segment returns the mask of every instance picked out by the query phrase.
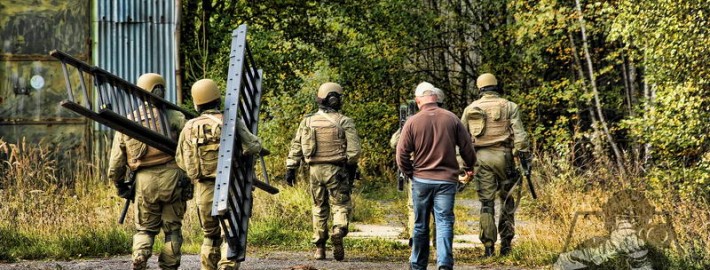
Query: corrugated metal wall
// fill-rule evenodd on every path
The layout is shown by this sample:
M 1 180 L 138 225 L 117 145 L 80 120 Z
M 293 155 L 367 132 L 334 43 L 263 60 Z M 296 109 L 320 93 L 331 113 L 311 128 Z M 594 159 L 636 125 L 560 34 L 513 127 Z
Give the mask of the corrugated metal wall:
M 96 14 L 94 21 L 94 50 L 93 57 L 95 65 L 134 83 L 141 74 L 150 72 L 162 74 L 166 81 L 166 100 L 177 104 L 178 98 L 178 88 L 176 74 L 178 58 L 177 22 L 179 18 L 179 1 L 169 0 L 95 0 Z

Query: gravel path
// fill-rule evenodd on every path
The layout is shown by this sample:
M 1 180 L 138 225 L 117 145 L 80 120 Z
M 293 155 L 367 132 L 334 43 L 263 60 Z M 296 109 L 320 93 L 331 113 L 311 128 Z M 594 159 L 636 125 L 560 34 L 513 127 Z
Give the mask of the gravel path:
M 406 261 L 386 261 L 369 258 L 356 254 L 347 254 L 344 262 L 337 262 L 330 256 L 328 260 L 318 261 L 311 259 L 311 253 L 299 251 L 292 252 L 276 251 L 251 256 L 243 263 L 240 269 L 245 270 L 257 269 L 262 270 L 277 269 L 281 270 L 288 269 L 314 270 L 337 269 L 360 269 L 364 270 L 385 269 L 389 270 L 402 269 L 408 269 Z M 131 269 L 130 256 L 120 256 L 116 257 L 85 259 L 69 261 L 25 261 L 17 263 L 6 264 L 0 263 L 0 270 L 17 270 L 21 269 L 36 270 L 78 270 L 101 269 L 108 270 Z M 348 238 L 375 238 L 386 239 L 399 242 L 406 245 L 407 239 L 400 239 L 403 230 L 402 226 L 363 224 L 353 224 L 357 230 L 348 234 Z M 454 248 L 464 248 L 483 247 L 476 235 L 455 235 Z M 490 266 L 471 264 L 456 264 L 455 269 L 519 270 L 528 268 L 502 266 Z M 182 264 L 180 269 L 199 269 L 199 255 L 188 254 L 182 256 Z M 468 199 L 457 199 L 457 204 L 463 205 L 473 213 L 477 213 L 480 206 L 480 201 Z M 153 256 L 149 262 L 149 269 L 158 269 L 157 257 Z M 435 264 L 430 264 L 429 269 L 436 269 Z M 478 226 L 477 222 L 473 224 L 466 224 L 470 226 Z M 523 225 L 525 221 L 516 220 Z M 501 208 L 496 206 L 496 210 Z
M 393 270 L 398 269 L 407 269 L 406 262 L 394 262 L 372 261 L 366 258 L 355 255 L 342 262 L 338 262 L 331 259 L 323 261 L 317 261 L 310 259 L 310 253 L 304 252 L 273 252 L 257 258 L 248 258 L 242 265 L 241 270 L 272 270 L 296 269 L 307 270 L 344 269 L 360 269 L 364 270 L 385 269 Z M 109 270 L 130 269 L 130 256 L 121 256 L 102 259 L 94 259 L 67 261 L 31 261 L 8 264 L 0 264 L 0 270 L 20 270 L 83 270 L 96 269 Z M 199 269 L 199 257 L 195 255 L 183 255 L 181 269 Z M 521 268 L 494 266 L 456 265 L 456 269 L 468 269 L 517 270 Z M 152 257 L 149 263 L 149 269 L 158 269 L 157 258 Z M 428 269 L 437 269 L 432 263 Z

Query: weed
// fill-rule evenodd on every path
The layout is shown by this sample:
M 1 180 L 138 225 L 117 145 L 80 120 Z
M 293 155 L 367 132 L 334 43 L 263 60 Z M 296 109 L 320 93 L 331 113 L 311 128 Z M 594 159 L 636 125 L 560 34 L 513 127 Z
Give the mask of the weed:
M 642 176 L 631 175 L 622 180 L 603 164 L 590 164 L 588 170 L 582 171 L 570 165 L 571 161 L 552 155 L 538 155 L 533 177 L 538 183 L 540 198 L 534 202 L 526 194 L 516 216 L 518 221 L 513 251 L 509 256 L 481 259 L 482 247 L 458 249 L 454 253 L 457 261 L 490 264 L 535 266 L 551 265 L 564 250 L 568 235 L 572 231 L 567 250 L 571 250 L 587 239 L 607 236 L 602 217 L 591 212 L 599 211 L 615 190 L 632 188 L 643 192 L 657 211 L 664 214 L 655 216 L 653 222 L 666 224 L 672 228 L 676 241 L 669 249 L 652 249 L 654 265 L 671 269 L 710 269 L 710 237 L 708 204 L 701 199 L 687 197 L 674 189 L 659 189 L 655 186 L 645 185 Z M 125 224 L 118 227 L 115 223 L 124 201 L 116 196 L 114 188 L 101 178 L 99 167 L 92 163 L 80 162 L 69 164 L 73 173 L 60 173 L 53 148 L 23 143 L 16 145 L 0 141 L 0 217 L 0 261 L 14 261 L 20 259 L 66 259 L 130 253 L 133 231 L 133 215 L 129 214 Z M 307 250 L 311 248 L 312 201 L 302 173 L 295 187 L 282 186 L 279 182 L 273 182 L 282 192 L 274 196 L 255 190 L 248 240 L 250 250 Z M 405 225 L 407 220 L 406 193 L 396 191 L 393 173 L 384 169 L 384 175 L 365 175 L 364 179 L 356 183 L 352 198 L 354 205 L 353 220 L 358 222 L 397 225 Z M 410 251 L 407 246 L 391 240 L 346 238 L 345 244 L 348 249 L 371 260 L 406 260 Z M 477 234 L 479 229 L 476 191 L 470 188 L 457 195 L 455 234 Z M 194 201 L 190 201 L 183 223 L 183 254 L 198 253 L 202 242 L 202 231 L 198 221 Z M 574 214 L 580 211 L 592 211 L 579 217 L 572 227 Z M 161 248 L 163 238 L 158 236 L 154 248 L 156 252 Z M 279 171 L 272 163 L 268 171 Z M 621 261 L 610 261 L 611 268 Z M 671 179 L 655 179 L 657 183 Z

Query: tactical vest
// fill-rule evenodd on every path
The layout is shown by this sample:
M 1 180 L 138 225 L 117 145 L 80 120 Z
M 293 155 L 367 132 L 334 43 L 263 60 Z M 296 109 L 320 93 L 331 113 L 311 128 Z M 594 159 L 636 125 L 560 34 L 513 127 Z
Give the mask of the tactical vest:
M 189 178 L 194 179 L 216 178 L 217 172 L 218 156 L 221 133 L 222 125 L 222 114 L 202 114 L 202 115 L 190 121 L 188 126 L 189 132 L 184 139 L 189 140 L 194 147 L 197 166 L 189 166 L 186 171 Z
M 135 171 L 140 168 L 149 167 L 164 164 L 174 159 L 174 157 L 146 144 L 128 136 L 122 134 L 119 136 L 124 136 L 127 155 L 127 162 L 130 169 Z M 154 122 L 153 117 L 160 118 L 161 113 L 157 108 L 153 108 L 153 113 L 151 114 L 145 111 L 145 108 L 134 111 L 131 115 L 127 115 L 130 120 L 139 119 L 141 125 L 150 128 L 154 124 L 148 122 Z M 158 128 L 162 128 L 159 125 Z
M 482 147 L 505 143 L 511 138 L 512 134 L 510 126 L 511 122 L 507 107 L 508 101 L 499 97 L 491 98 L 480 99 L 472 103 L 473 110 L 469 114 L 467 119 L 470 133 L 472 137 L 474 146 L 478 147 Z
M 343 115 L 334 116 L 334 114 L 329 115 L 325 113 L 319 112 L 314 115 L 306 119 L 306 124 L 307 128 L 305 132 L 301 137 L 302 148 L 305 160 L 309 164 L 330 163 L 332 164 L 345 162 L 347 159 L 346 153 L 347 143 L 344 130 L 339 123 Z

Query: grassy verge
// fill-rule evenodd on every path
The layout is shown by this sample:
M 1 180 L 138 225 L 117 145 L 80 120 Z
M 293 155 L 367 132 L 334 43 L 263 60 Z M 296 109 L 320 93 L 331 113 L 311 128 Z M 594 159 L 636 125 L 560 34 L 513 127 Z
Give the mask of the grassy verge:
M 510 256 L 481 259 L 482 249 L 456 249 L 456 260 L 460 262 L 505 265 L 540 266 L 553 264 L 565 247 L 569 232 L 573 233 L 567 250 L 573 249 L 585 240 L 608 235 L 602 216 L 591 214 L 581 216 L 572 229 L 573 215 L 579 211 L 600 211 L 616 190 L 633 188 L 642 192 L 657 211 L 669 214 L 654 217 L 651 223 L 669 223 L 676 237 L 672 247 L 651 250 L 658 269 L 710 269 L 710 235 L 707 224 L 710 224 L 710 212 L 705 201 L 679 196 L 671 190 L 659 190 L 645 184 L 643 178 L 620 179 L 603 166 L 580 173 L 563 160 L 543 156 L 537 160 L 534 176 L 539 185 L 540 200 L 533 201 L 526 195 L 518 212 L 514 251 Z M 51 149 L 6 145 L 0 148 L 0 156 L 5 157 L 0 166 L 4 173 L 0 175 L 0 261 L 13 261 L 21 259 L 65 259 L 130 254 L 134 218 L 130 214 L 123 226 L 115 223 L 124 201 L 115 195 L 113 187 L 98 177 L 94 166 L 84 163 L 76 164 L 70 179 L 57 178 L 56 165 L 49 161 L 39 162 Z M 275 183 L 282 191 L 274 196 L 257 190 L 254 194 L 254 205 L 249 234 L 249 248 L 254 251 L 289 250 L 305 251 L 311 249 L 311 198 L 307 191 L 307 183 L 300 178 L 295 188 Z M 353 222 L 403 226 L 407 220 L 406 193 L 396 191 L 393 175 L 369 176 L 357 183 L 353 192 Z M 349 239 L 345 243 L 350 251 L 373 260 L 407 260 L 409 247 L 393 241 L 377 239 Z M 457 196 L 455 234 L 478 234 L 478 212 L 469 206 L 476 201 L 475 191 L 470 189 Z M 183 253 L 197 254 L 203 238 L 193 201 L 189 201 L 183 225 L 184 244 Z M 617 259 L 603 266 L 612 269 L 626 261 Z M 155 252 L 159 250 L 162 244 L 162 235 L 156 238 Z

